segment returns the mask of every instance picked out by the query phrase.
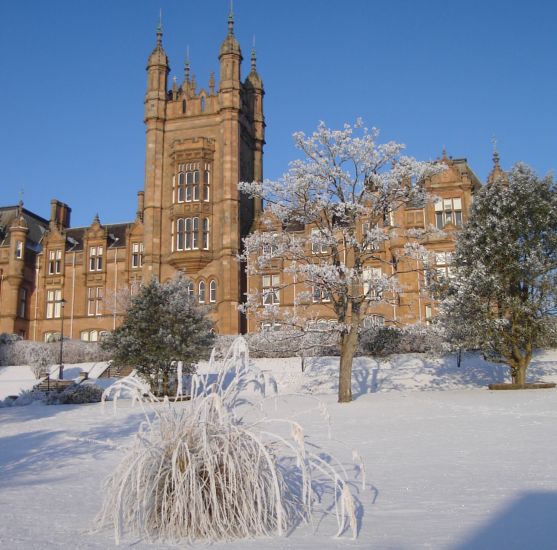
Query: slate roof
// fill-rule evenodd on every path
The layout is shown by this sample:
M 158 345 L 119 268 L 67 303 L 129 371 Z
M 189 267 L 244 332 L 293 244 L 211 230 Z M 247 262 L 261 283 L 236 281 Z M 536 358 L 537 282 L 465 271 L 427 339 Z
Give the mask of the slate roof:
M 29 230 L 27 242 L 27 246 L 37 251 L 40 250 L 40 241 L 45 232 L 48 227 L 49 221 L 24 208 L 22 210 L 23 216 L 27 224 Z M 0 246 L 9 246 L 10 240 L 9 227 L 16 217 L 19 208 L 16 204 L 15 206 L 8 206 L 0 207 Z

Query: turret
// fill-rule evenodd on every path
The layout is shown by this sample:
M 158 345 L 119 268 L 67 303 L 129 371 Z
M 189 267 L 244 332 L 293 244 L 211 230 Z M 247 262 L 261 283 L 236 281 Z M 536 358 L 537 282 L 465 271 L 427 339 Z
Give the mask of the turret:
M 10 240 L 10 250 L 11 260 L 9 264 L 10 266 L 10 274 L 19 277 L 23 278 L 25 251 L 25 242 L 29 231 L 27 223 L 23 215 L 23 204 L 20 200 L 16 215 L 9 228 Z
M 508 176 L 506 172 L 501 168 L 500 163 L 499 154 L 496 148 L 495 140 L 494 139 L 493 161 L 493 165 L 492 169 L 487 178 L 487 185 L 491 185 L 497 181 L 499 181 L 506 185 L 508 184 Z
M 221 46 L 219 54 L 220 68 L 220 91 L 240 90 L 240 68 L 242 60 L 242 56 L 240 46 L 234 35 L 234 23 L 233 14 L 231 10 L 228 19 L 228 33 Z
M 166 99 L 167 80 L 170 69 L 168 62 L 168 58 L 162 46 L 162 23 L 159 23 L 156 33 L 156 44 L 154 49 L 148 59 L 146 70 L 147 70 L 147 91 L 145 101 L 145 119 L 164 117 L 164 103 Z

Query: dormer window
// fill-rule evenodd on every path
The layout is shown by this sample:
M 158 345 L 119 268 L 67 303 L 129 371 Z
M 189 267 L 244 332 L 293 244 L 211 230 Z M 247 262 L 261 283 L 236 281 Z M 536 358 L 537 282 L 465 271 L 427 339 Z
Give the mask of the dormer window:
M 62 252 L 60 248 L 56 250 L 49 250 L 48 270 L 48 274 L 50 275 L 61 274 L 61 266 Z
M 103 246 L 94 246 L 90 247 L 89 258 L 89 271 L 91 272 L 98 271 L 102 271 L 103 267 Z

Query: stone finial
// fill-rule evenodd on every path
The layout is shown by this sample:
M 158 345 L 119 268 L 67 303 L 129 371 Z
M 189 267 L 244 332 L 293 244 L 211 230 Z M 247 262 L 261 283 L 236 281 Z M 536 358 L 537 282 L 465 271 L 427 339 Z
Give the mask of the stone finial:
M 209 86 L 210 94 L 213 95 L 214 95 L 215 83 L 215 76 L 213 70 L 210 74 L 209 82 Z

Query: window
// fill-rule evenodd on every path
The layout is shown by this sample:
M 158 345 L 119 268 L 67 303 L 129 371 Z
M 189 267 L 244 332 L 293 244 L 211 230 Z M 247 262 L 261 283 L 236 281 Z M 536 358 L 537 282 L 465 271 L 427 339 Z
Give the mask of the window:
M 88 305 L 87 312 L 88 316 L 100 316 L 102 313 L 103 287 L 89 287 L 87 297 L 88 295 Z
M 44 342 L 50 343 L 55 342 L 59 342 L 61 338 L 61 333 L 59 332 L 45 332 L 43 336 L 44 340 Z
M 49 275 L 60 274 L 61 272 L 61 266 L 62 252 L 61 248 L 56 250 L 49 250 L 48 273 Z
M 198 240 L 199 234 L 199 218 L 196 217 L 191 220 L 192 222 L 191 248 L 195 250 L 199 249 L 199 238 Z
M 97 342 L 98 340 L 98 331 L 96 330 L 92 330 L 88 331 L 82 331 L 80 334 L 80 338 L 82 341 L 91 342 Z
M 55 290 L 48 290 L 47 294 L 46 319 L 61 318 L 62 298 L 62 292 L 60 288 Z
M 209 248 L 209 219 L 204 217 L 203 222 L 203 249 L 208 250 Z
M 431 323 L 432 317 L 432 306 L 430 305 L 426 305 L 425 308 L 425 315 L 426 323 L 429 324 Z
M 217 284 L 215 280 L 210 281 L 209 290 L 209 302 L 214 303 L 216 302 L 216 300 Z
M 18 240 L 17 242 L 16 240 L 15 258 L 18 259 L 22 259 L 23 257 L 23 241 Z
M 185 219 L 178 219 L 176 223 L 176 249 L 180 251 L 184 250 L 185 242 Z
M 280 303 L 279 289 L 280 281 L 280 275 L 264 275 L 262 278 L 262 289 L 263 305 L 276 305 Z
M 313 286 L 312 289 L 312 298 L 314 303 L 321 302 L 328 302 L 331 300 L 331 296 L 328 290 L 324 289 L 321 288 L 317 286 Z
M 89 271 L 93 272 L 94 271 L 102 271 L 103 267 L 103 246 L 94 246 L 90 247 L 89 260 Z
M 206 297 L 206 286 L 204 281 L 200 281 L 198 287 L 198 302 L 201 303 L 205 303 Z
M 181 203 L 185 201 L 185 175 L 182 171 L 178 175 L 178 181 L 177 198 L 177 202 Z
M 132 244 L 132 268 L 136 269 L 142 267 L 143 263 L 143 258 L 144 246 L 142 242 L 136 242 Z
M 184 249 L 189 251 L 192 247 L 192 222 L 191 218 L 187 218 L 185 221 L 185 245 Z
M 452 224 L 458 227 L 462 226 L 462 202 L 461 198 L 450 198 L 446 199 L 440 199 L 435 202 L 435 221 L 437 229 L 441 229 L 448 224 Z
M 23 287 L 20 290 L 19 295 L 19 299 L 18 316 L 22 318 L 26 318 L 27 304 L 27 289 Z
M 381 281 L 382 276 L 382 272 L 381 268 L 373 267 L 367 267 L 362 270 L 363 290 L 365 295 L 365 299 L 370 300 L 379 300 L 381 296 L 381 290 L 378 289 L 378 282 Z
M 190 163 L 188 164 L 180 164 L 178 168 L 178 172 L 173 179 L 173 195 L 178 203 L 197 201 L 200 201 L 200 182 L 199 163 Z
M 328 249 L 327 245 L 323 243 L 325 236 L 320 229 L 314 228 L 311 232 L 311 248 L 312 254 L 323 254 L 327 253 L 327 249 Z
M 367 329 L 373 328 L 380 327 L 384 326 L 385 322 L 384 316 L 380 315 L 370 315 L 365 317 L 364 318 L 363 323 L 363 327 Z
M 370 251 L 374 251 L 379 249 L 379 246 L 377 242 L 369 242 L 371 241 L 375 241 L 374 235 L 370 236 L 367 234 L 373 229 L 377 229 L 378 227 L 376 223 L 373 227 L 369 222 L 364 222 L 362 225 L 362 238 L 363 250 Z
M 194 294 L 194 283 L 192 282 L 191 281 L 188 285 L 187 291 L 189 296 L 193 296 Z
M 453 275 L 452 269 L 450 265 L 452 261 L 452 252 L 435 252 L 435 268 L 434 268 L 438 278 L 451 278 Z
M 204 177 L 203 198 L 204 202 L 208 202 L 210 198 L 210 164 L 205 163 Z

